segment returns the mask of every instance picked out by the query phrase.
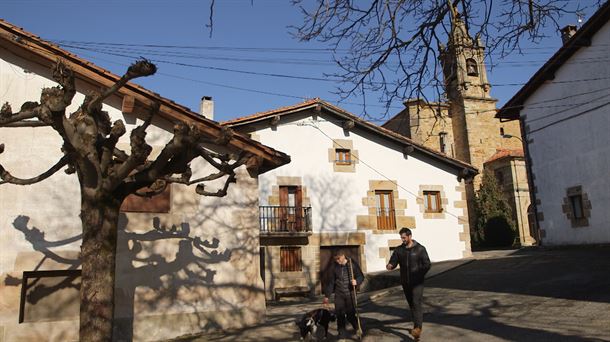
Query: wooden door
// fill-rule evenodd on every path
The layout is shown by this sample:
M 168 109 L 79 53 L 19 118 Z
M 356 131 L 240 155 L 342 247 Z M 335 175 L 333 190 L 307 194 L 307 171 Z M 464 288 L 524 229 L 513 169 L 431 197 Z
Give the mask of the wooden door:
M 361 264 L 360 255 L 358 246 L 320 246 L 320 271 L 321 291 L 323 294 L 324 286 L 328 283 L 330 278 L 332 274 L 332 268 L 334 265 L 333 255 L 336 250 L 340 249 L 344 251 L 347 257 L 352 259 L 356 261 L 360 266 Z
M 284 231 L 302 231 L 303 227 L 302 190 L 300 186 L 280 186 L 280 208 L 279 213 L 280 229 Z

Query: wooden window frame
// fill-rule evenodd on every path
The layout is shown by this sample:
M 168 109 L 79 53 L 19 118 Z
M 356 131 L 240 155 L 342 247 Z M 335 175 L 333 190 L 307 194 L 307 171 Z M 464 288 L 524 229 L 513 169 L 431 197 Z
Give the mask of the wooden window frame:
M 396 218 L 395 213 L 394 200 L 393 196 L 394 194 L 392 190 L 375 190 L 376 209 L 377 209 L 376 215 L 377 217 L 377 230 L 396 230 Z M 385 197 L 382 195 L 388 195 L 389 203 L 384 203 L 383 198 Z
M 303 268 L 302 257 L 302 248 L 297 246 L 284 246 L 280 248 L 280 272 L 302 272 Z
M 350 165 L 352 164 L 351 155 L 351 150 L 349 149 L 342 148 L 339 148 L 335 149 L 335 164 L 338 165 Z
M 572 214 L 573 220 L 581 220 L 587 218 L 585 217 L 584 208 L 582 194 L 576 194 L 568 196 L 569 203 L 572 211 Z M 576 209 L 576 203 L 578 203 L 579 209 L 579 214 L 581 215 L 577 215 L 578 211 Z
M 423 190 L 424 202 L 424 212 L 427 213 L 442 213 L 443 211 L 440 191 L 426 190 L 424 192 Z M 437 210 L 431 209 L 429 204 L 435 202 Z

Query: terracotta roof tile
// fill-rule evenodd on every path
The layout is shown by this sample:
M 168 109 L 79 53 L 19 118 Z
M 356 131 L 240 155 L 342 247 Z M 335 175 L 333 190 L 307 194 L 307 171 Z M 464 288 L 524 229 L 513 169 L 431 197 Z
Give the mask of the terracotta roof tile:
M 249 115 L 226 121 L 220 123 L 223 125 L 230 125 L 228 126 L 239 124 L 250 121 L 254 121 L 258 119 L 263 119 L 267 117 L 272 116 L 279 113 L 283 113 L 291 111 L 305 107 L 322 102 L 324 102 L 319 98 L 314 98 L 294 105 L 281 107 L 267 111 L 259 112 Z
M 4 48 L 19 51 L 26 51 L 28 55 L 20 55 L 20 58 L 31 58 L 40 59 L 47 67 L 52 65 L 60 58 L 73 69 L 75 73 L 85 80 L 107 86 L 116 83 L 120 78 L 119 76 L 58 46 L 1 19 L 0 20 L 0 42 Z M 195 125 L 205 133 L 214 136 L 218 135 L 222 128 L 220 124 L 191 111 L 190 109 L 134 83 L 130 82 L 120 89 L 122 96 L 133 96 L 147 103 L 157 102 L 161 104 L 161 110 L 159 115 L 173 122 L 180 121 Z M 247 151 L 262 158 L 264 164 L 258 169 L 263 172 L 289 162 L 289 156 L 257 142 L 240 133 L 235 133 L 229 144 L 233 148 Z
M 514 158 L 524 158 L 524 153 L 523 149 L 497 149 L 495 154 L 494 154 L 484 163 L 489 163 L 498 160 L 509 157 Z

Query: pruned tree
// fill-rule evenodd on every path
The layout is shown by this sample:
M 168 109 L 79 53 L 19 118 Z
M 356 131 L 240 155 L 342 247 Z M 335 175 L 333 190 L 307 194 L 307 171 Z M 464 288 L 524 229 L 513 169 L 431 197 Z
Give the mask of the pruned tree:
M 258 160 L 249 152 L 226 154 L 215 153 L 210 147 L 227 145 L 233 133 L 227 129 L 216 137 L 207 136 L 194 126 L 179 122 L 175 124 L 172 137 L 155 159 L 149 158 L 153 148 L 146 143 L 146 131 L 152 120 L 159 111 L 159 104 L 153 104 L 145 115 L 144 122 L 132 130 L 129 137 L 130 151 L 123 151 L 116 147 L 119 140 L 127 132 L 122 120 L 112 122 L 108 113 L 102 110 L 102 103 L 132 79 L 155 74 L 156 66 L 146 60 L 140 60 L 130 66 L 127 72 L 108 90 L 88 94 L 78 110 L 67 116 L 67 107 L 71 104 L 76 92 L 74 72 L 59 60 L 54 68 L 52 77 L 60 86 L 43 88 L 39 102 L 26 102 L 15 113 L 7 102 L 0 111 L 0 127 L 50 126 L 61 136 L 63 143 L 61 150 L 63 155 L 50 169 L 35 177 L 26 179 L 17 177 L 0 165 L 0 184 L 29 185 L 43 181 L 64 168 L 67 174 L 76 174 L 79 180 L 81 197 L 82 244 L 81 248 L 82 282 L 80 293 L 80 340 L 85 341 L 108 341 L 112 339 L 117 229 L 120 207 L 127 195 L 151 196 L 161 192 L 171 183 L 196 184 L 196 193 L 206 196 L 225 196 L 230 184 L 236 182 L 236 168 L 244 164 L 251 167 Z M 195 158 L 202 158 L 216 169 L 213 173 L 201 178 L 193 179 L 190 164 Z M 222 181 L 224 176 L 224 186 L 216 191 L 208 191 L 202 183 L 214 180 Z M 0 144 L 0 153 L 4 153 L 4 144 Z
M 329 44 L 334 50 L 334 58 L 341 71 L 331 75 L 343 81 L 337 92 L 344 98 L 354 95 L 362 96 L 366 104 L 370 92 L 380 92 L 380 98 L 373 101 L 385 104 L 387 110 L 394 100 L 401 101 L 408 98 L 427 98 L 433 95 L 438 99 L 442 98 L 443 88 L 442 69 L 439 63 L 439 47 L 446 44 L 456 26 L 451 24 L 458 19 L 464 22 L 467 30 L 480 39 L 488 54 L 498 53 L 503 57 L 514 51 L 521 52 L 521 43 L 524 38 L 537 43 L 544 35 L 544 28 L 549 25 L 559 29 L 558 19 L 561 15 L 579 12 L 581 8 L 564 0 L 510 0 L 504 1 L 474 0 L 374 0 L 361 2 L 350 0 L 320 0 L 314 1 L 293 0 L 293 5 L 300 7 L 305 22 L 294 27 L 295 36 L 304 41 L 316 40 Z

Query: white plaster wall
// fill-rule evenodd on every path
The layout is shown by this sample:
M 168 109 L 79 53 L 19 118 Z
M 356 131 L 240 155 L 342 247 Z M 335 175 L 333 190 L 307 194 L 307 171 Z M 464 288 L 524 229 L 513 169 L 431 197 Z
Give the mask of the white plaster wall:
M 537 207 L 544 217 L 540 224 L 546 235 L 543 239 L 543 244 L 551 245 L 602 243 L 610 242 L 610 213 L 607 209 L 610 205 L 610 180 L 607 175 L 610 168 L 610 117 L 609 90 L 610 68 L 606 58 L 610 55 L 610 25 L 607 24 L 592 37 L 592 46 L 580 48 L 555 74 L 555 79 L 544 84 L 530 96 L 521 112 L 525 117 L 526 129 L 530 140 L 529 147 L 537 191 L 536 196 L 542 203 Z M 572 228 L 569 220 L 562 211 L 563 198 L 566 197 L 566 188 L 582 184 L 583 191 L 587 193 L 592 206 L 589 227 Z M 587 80 L 583 82 L 573 82 L 576 80 Z M 568 118 L 576 115 L 572 120 Z
M 327 115 L 320 115 L 316 121 L 309 117 L 289 122 L 282 121 L 276 129 L 266 128 L 256 131 L 262 143 L 285 152 L 291 156 L 291 163 L 259 176 L 260 201 L 261 205 L 267 204 L 268 197 L 278 176 L 303 177 L 303 186 L 307 187 L 307 196 L 311 199 L 314 233 L 323 232 L 356 232 L 356 215 L 368 215 L 368 208 L 361 203 L 369 188 L 369 180 L 397 180 L 399 198 L 408 200 L 405 216 L 415 216 L 417 228 L 413 230 L 414 238 L 426 246 L 432 260 L 436 261 L 462 258 L 466 243 L 459 241 L 459 233 L 463 231 L 463 226 L 458 224 L 457 216 L 462 216 L 462 209 L 456 209 L 453 205 L 455 201 L 461 200 L 461 194 L 454 189 L 459 185 L 456 175 L 435 165 L 413 156 L 405 159 L 400 149 L 396 150 L 383 144 L 389 144 L 366 133 L 352 131 L 346 136 L 337 119 Z M 416 200 L 420 185 L 442 185 L 449 202 L 444 219 L 424 219 Z M 333 172 L 333 165 L 328 159 L 328 149 L 333 147 L 332 139 L 344 139 L 353 141 L 353 149 L 357 151 L 360 159 L 356 166 L 356 172 Z M 386 260 L 379 257 L 379 247 L 387 247 L 387 240 L 399 238 L 398 234 L 374 234 L 369 230 L 364 230 L 366 237 L 365 253 L 367 268 L 369 272 L 385 269 Z
M 210 327 L 232 328 L 254 323 L 263 318 L 265 309 L 263 284 L 259 274 L 259 241 L 257 180 L 249 177 L 242 166 L 238 171 L 238 182 L 229 188 L 229 194 L 222 198 L 209 198 L 196 195 L 194 186 L 172 186 L 172 210 L 166 214 L 146 214 L 128 213 L 121 218 L 117 264 L 117 304 L 115 316 L 122 326 L 131 329 L 135 340 L 161 340 L 204 330 Z M 20 281 L 23 271 L 76 268 L 80 246 L 80 239 L 48 248 L 57 258 L 49 257 L 49 252 L 37 248 L 45 241 L 59 241 L 81 235 L 79 186 L 76 175 L 67 175 L 62 170 L 46 180 L 31 186 L 0 185 L 0 331 L 0 340 L 38 341 L 48 339 L 65 341 L 78 339 L 78 316 L 58 319 L 51 325 L 40 323 L 18 323 Z M 0 142 L 5 144 L 5 152 L 0 155 L 0 163 L 15 176 L 25 178 L 37 175 L 46 170 L 61 157 L 61 140 L 51 128 L 0 128 Z M 15 113 L 24 101 L 38 101 L 42 87 L 55 86 L 47 70 L 0 50 L 0 102 L 10 102 Z M 156 118 L 147 131 L 147 141 L 157 154 L 171 137 L 171 124 Z M 121 119 L 126 123 L 127 133 L 118 144 L 122 149 L 129 149 L 129 131 L 142 122 L 133 116 L 124 116 L 120 110 L 121 100 L 116 97 L 103 106 L 113 120 Z M 68 112 L 76 110 L 90 85 L 77 80 L 77 93 Z M 193 162 L 194 177 L 209 173 L 211 168 L 205 161 Z M 209 185 L 208 191 L 222 186 L 222 182 Z M 74 264 L 62 263 L 60 258 L 75 260 Z M 39 229 L 44 235 L 35 235 L 33 228 Z M 27 215 L 28 221 L 17 219 Z

